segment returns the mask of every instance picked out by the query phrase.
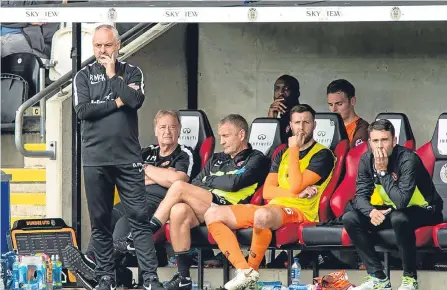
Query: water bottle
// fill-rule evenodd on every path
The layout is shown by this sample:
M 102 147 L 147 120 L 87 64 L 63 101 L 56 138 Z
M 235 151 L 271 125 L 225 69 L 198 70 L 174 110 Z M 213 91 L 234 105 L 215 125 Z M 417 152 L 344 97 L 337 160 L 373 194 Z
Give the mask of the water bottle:
M 56 281 L 57 280 L 55 276 L 56 270 L 55 272 L 56 264 L 55 255 L 51 255 L 50 265 L 51 269 L 51 281 L 52 289 L 56 289 L 57 288 Z
M 24 260 L 23 257 L 20 261 L 19 266 L 19 284 L 20 288 L 24 289 L 28 289 L 28 281 L 27 272 L 28 268 L 27 264 Z
M 40 265 L 38 266 L 39 268 L 39 272 L 38 276 L 39 282 L 39 290 L 44 289 L 48 288 L 47 287 L 46 263 L 45 258 L 46 257 L 42 256 L 42 261 Z
M 12 286 L 13 290 L 19 290 L 20 288 L 20 274 L 19 270 L 20 264 L 20 260 L 19 256 L 16 256 L 12 268 L 12 278 L 13 284 Z
M 62 289 L 62 263 L 60 260 L 58 255 L 55 255 L 55 266 L 53 269 L 54 277 L 53 275 L 53 280 L 55 280 L 56 288 L 53 287 L 53 289 Z
M 3 278 L 4 274 L 3 276 L 3 270 L 1 262 L 0 265 L 0 290 L 5 290 L 5 286 Z
M 299 263 L 299 261 L 297 257 L 295 257 L 294 260 L 294 262 L 291 268 L 291 284 L 294 285 L 298 285 L 300 282 L 301 271 L 301 267 Z

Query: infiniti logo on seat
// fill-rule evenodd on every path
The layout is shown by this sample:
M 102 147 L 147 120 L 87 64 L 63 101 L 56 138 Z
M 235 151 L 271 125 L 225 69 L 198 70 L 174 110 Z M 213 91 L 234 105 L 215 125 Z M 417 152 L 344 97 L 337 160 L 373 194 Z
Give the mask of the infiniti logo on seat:
M 266 139 L 266 135 L 265 134 L 262 134 L 258 135 L 257 139 L 258 137 L 258 140 L 265 140 Z
M 184 134 L 190 134 L 191 133 L 191 129 L 189 128 L 183 128 L 182 131 Z
M 322 137 L 326 136 L 326 132 L 322 131 L 318 131 L 317 134 L 317 136 L 321 136 Z

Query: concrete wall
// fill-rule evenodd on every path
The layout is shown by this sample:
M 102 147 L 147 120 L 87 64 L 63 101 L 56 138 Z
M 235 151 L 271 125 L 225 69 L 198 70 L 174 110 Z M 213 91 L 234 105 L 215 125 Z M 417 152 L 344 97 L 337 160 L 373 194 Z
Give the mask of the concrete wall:
M 46 203 L 46 217 L 59 217 L 63 218 L 67 225 L 72 225 L 72 140 L 72 99 L 70 94 L 61 97 L 55 96 L 49 99 L 46 104 L 47 116 L 52 116 L 46 121 L 47 142 L 56 141 L 56 160 L 47 160 L 46 165 L 46 192 L 47 196 Z M 86 204 L 85 198 L 83 203 Z
M 23 168 L 25 164 L 23 155 L 16 149 L 15 144 L 15 135 L 12 133 L 3 133 L 1 136 L 1 168 Z M 23 135 L 24 144 L 35 143 L 41 143 L 42 141 L 41 136 L 40 138 L 40 133 L 28 133 Z
M 301 102 L 310 104 L 318 111 L 326 111 L 326 85 L 335 78 L 345 78 L 351 81 L 356 88 L 358 100 L 356 108 L 359 115 L 370 121 L 380 112 L 397 111 L 405 113 L 410 117 L 418 147 L 431 138 L 437 118 L 442 111 L 447 111 L 447 100 L 445 96 L 447 71 L 446 62 L 447 35 L 443 32 L 447 27 L 447 23 L 414 23 L 395 22 L 391 23 L 308 23 L 274 24 L 200 24 L 199 81 L 199 106 L 206 111 L 214 127 L 220 118 L 229 113 L 242 113 L 250 123 L 255 117 L 265 116 L 273 95 L 273 84 L 277 77 L 285 73 L 291 74 L 299 79 L 301 86 Z
M 185 48 L 185 33 L 186 25 L 178 24 L 155 41 L 151 43 L 134 55 L 125 61 L 140 66 L 144 74 L 145 88 L 145 101 L 142 108 L 139 111 L 140 142 L 143 146 L 156 143 L 153 128 L 153 118 L 159 109 L 179 109 L 186 108 L 187 104 L 187 88 L 186 71 Z

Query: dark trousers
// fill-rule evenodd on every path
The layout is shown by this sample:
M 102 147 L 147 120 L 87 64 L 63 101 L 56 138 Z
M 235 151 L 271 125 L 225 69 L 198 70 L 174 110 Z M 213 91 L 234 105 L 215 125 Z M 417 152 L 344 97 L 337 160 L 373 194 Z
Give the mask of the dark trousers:
M 144 170 L 140 167 L 127 164 L 128 165 L 106 166 L 84 166 L 84 178 L 87 201 L 92 231 L 91 235 L 92 243 L 94 249 L 97 266 L 95 270 L 98 279 L 105 275 L 109 275 L 115 278 L 115 263 L 113 257 L 113 247 L 111 223 L 114 195 L 114 186 L 117 186 L 121 201 L 124 206 L 132 232 L 138 263 L 145 281 L 157 276 L 157 270 L 156 255 L 149 223 L 149 212 L 145 197 L 144 180 Z
M 417 270 L 416 243 L 415 230 L 420 227 L 434 225 L 442 222 L 442 214 L 437 212 L 430 211 L 420 207 L 414 206 L 393 211 L 385 217 L 384 222 L 378 226 L 375 226 L 371 223 L 370 218 L 355 209 L 344 214 L 343 219 L 343 223 L 345 228 L 357 250 L 358 253 L 367 270 L 368 274 L 373 274 L 379 271 L 383 271 L 383 266 L 381 262 L 379 254 L 374 250 L 374 243 L 375 239 L 371 237 L 371 234 L 384 229 L 393 229 L 396 237 L 397 246 L 401 256 L 404 276 L 416 276 Z
M 129 236 L 131 229 L 129 221 L 126 215 L 125 207 L 122 202 L 118 202 L 112 209 L 111 221 L 111 225 L 113 240 L 121 239 Z M 152 217 L 164 197 L 151 191 L 155 185 L 145 187 L 146 194 L 145 195 L 148 207 L 148 214 L 150 218 Z M 157 257 L 157 262 L 153 257 L 149 257 L 149 263 L 154 265 L 151 267 L 156 267 L 161 264 L 162 265 L 167 263 L 167 254 L 163 244 L 157 245 L 155 245 Z M 117 267 L 127 266 L 123 261 L 124 255 L 123 253 L 115 252 L 114 259 Z M 86 253 L 94 257 L 95 254 L 92 241 L 94 240 L 91 237 Z M 168 191 L 160 186 L 159 187 L 158 191 Z
M 113 240 L 120 239 L 124 237 L 128 236 L 131 231 L 130 224 L 126 216 L 122 215 L 116 220 L 114 227 L 113 236 Z M 152 193 L 150 190 L 151 187 L 146 187 L 146 192 L 145 196 L 148 208 L 148 212 L 149 220 L 153 215 L 164 197 Z M 122 203 L 117 203 L 114 208 L 115 217 L 118 217 L 118 212 L 122 212 L 121 207 L 122 209 Z
M 113 207 L 111 215 L 111 219 L 110 226 L 111 230 L 113 233 L 113 240 L 115 240 L 115 230 L 119 220 L 124 217 L 126 216 L 125 205 L 120 202 Z M 93 239 L 90 237 L 89 243 L 86 252 L 86 254 L 94 257 L 95 255 L 94 249 L 93 246 Z M 128 234 L 130 231 L 130 226 L 128 222 L 126 217 L 126 223 L 127 223 L 126 227 L 128 228 Z M 119 232 L 123 232 L 122 231 L 121 229 L 120 231 L 118 227 Z

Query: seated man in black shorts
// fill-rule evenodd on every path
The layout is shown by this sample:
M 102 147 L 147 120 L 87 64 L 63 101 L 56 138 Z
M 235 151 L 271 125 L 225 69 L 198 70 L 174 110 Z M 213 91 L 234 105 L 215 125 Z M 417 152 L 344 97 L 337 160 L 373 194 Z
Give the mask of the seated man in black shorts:
M 196 178 L 189 184 L 183 181 L 176 181 L 170 188 L 151 220 L 151 230 L 155 232 L 170 219 L 170 233 L 172 245 L 177 257 L 179 272 L 164 286 L 170 290 L 178 289 L 187 290 L 193 289 L 189 270 L 192 262 L 190 257 L 191 237 L 190 229 L 204 223 L 204 214 L 212 206 L 249 203 L 256 190 L 264 181 L 269 169 L 270 162 L 260 151 L 254 150 L 248 142 L 248 123 L 242 116 L 235 114 L 230 114 L 219 122 L 218 131 L 223 152 L 213 154 L 206 166 Z
M 147 201 L 150 211 L 150 217 L 153 214 L 166 194 L 169 187 L 176 181 L 180 180 L 188 183 L 200 170 L 200 163 L 192 148 L 178 144 L 181 128 L 179 113 L 175 111 L 162 110 L 157 113 L 154 119 L 155 134 L 158 142 L 158 146 L 152 146 L 142 149 L 142 155 L 144 163 L 145 173 L 145 186 Z M 112 224 L 115 253 L 115 259 L 118 263 L 122 263 L 123 254 L 134 251 L 130 228 L 125 211 L 120 201 L 113 207 Z M 76 273 L 83 286 L 87 288 L 92 284 L 95 284 L 94 278 L 95 260 L 94 250 L 90 243 L 84 256 L 76 247 L 68 247 L 63 255 L 68 263 L 69 269 Z M 147 262 L 157 268 L 157 257 L 154 250 L 147 255 Z M 118 274 L 120 270 L 118 266 L 117 270 Z

